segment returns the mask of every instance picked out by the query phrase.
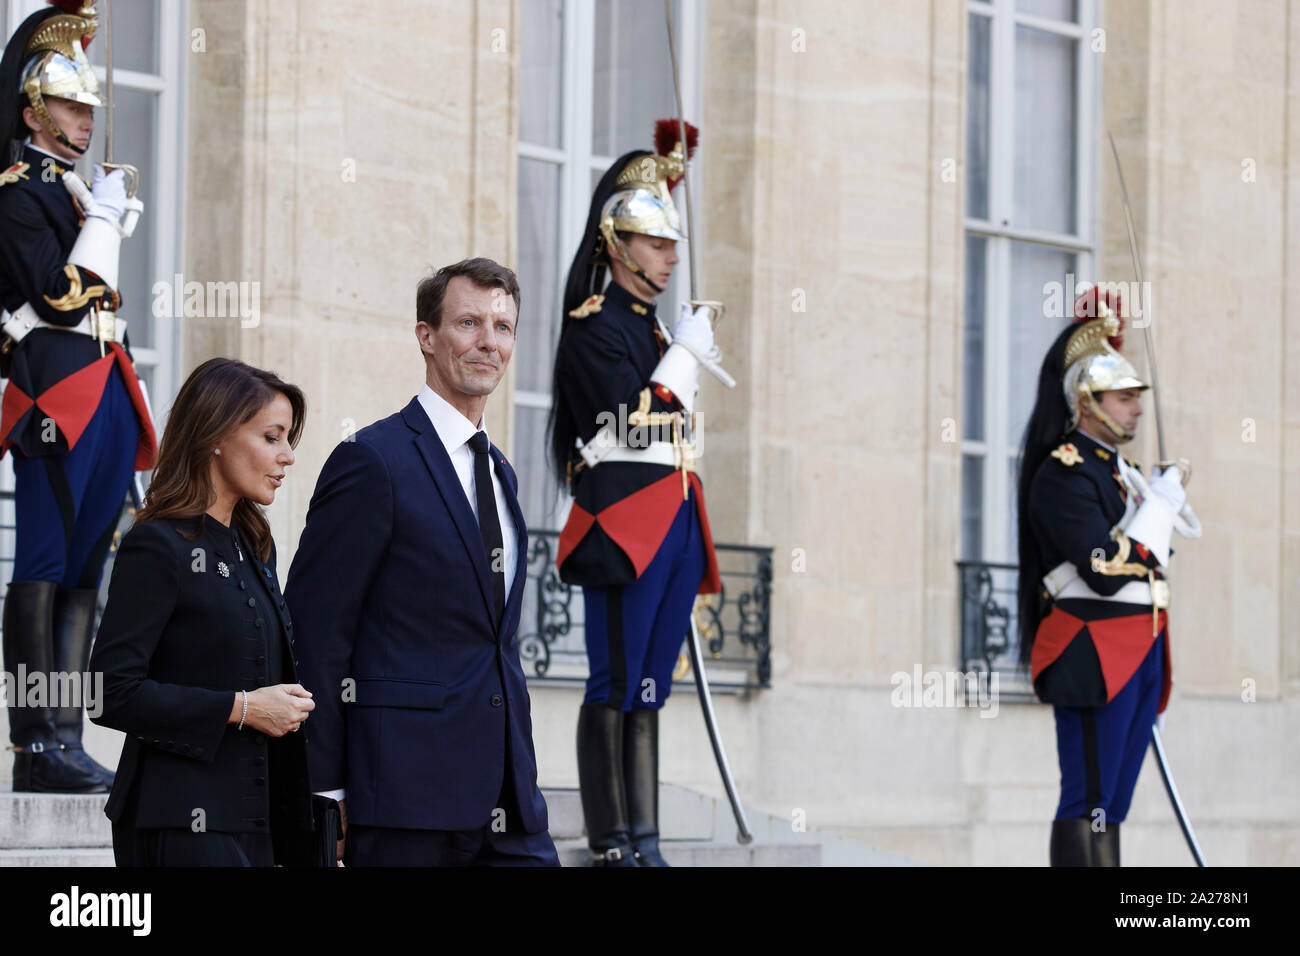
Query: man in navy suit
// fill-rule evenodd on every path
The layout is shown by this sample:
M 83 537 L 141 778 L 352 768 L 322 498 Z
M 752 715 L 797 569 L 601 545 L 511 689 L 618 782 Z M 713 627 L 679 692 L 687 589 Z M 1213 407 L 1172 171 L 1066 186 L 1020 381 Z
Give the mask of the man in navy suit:
M 306 732 L 311 786 L 340 800 L 346 823 L 346 865 L 558 865 L 543 796 L 537 786 L 529 697 L 515 639 L 525 581 L 527 530 L 517 500 L 517 477 L 483 429 L 483 406 L 505 373 L 514 345 L 520 293 L 515 273 L 490 260 L 476 257 L 444 268 L 419 283 L 416 334 L 426 365 L 426 386 L 401 412 L 366 427 L 337 446 L 321 472 L 285 591 L 301 650 L 300 681 L 314 692 L 317 706 Z

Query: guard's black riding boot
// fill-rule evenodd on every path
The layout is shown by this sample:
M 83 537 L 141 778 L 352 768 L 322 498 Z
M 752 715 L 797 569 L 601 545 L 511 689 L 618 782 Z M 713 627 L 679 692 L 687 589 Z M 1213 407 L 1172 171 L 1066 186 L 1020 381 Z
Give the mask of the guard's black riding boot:
M 583 704 L 580 710 L 577 732 L 577 754 L 581 799 L 589 845 L 594 855 L 593 866 L 637 866 L 629 837 L 627 805 L 623 776 L 623 712 L 598 704 Z
M 87 699 L 86 694 L 93 686 L 86 671 L 93 638 L 98 591 L 94 589 L 60 589 L 56 596 L 54 615 L 54 643 L 55 669 L 66 674 L 78 674 L 82 700 L 73 706 L 62 700 L 55 711 L 56 737 L 66 760 L 86 772 L 92 774 L 110 789 L 113 783 L 114 773 L 98 763 L 83 749 L 82 738 L 84 704 L 98 702 Z
M 623 763 L 628 808 L 629 832 L 638 865 L 646 867 L 665 867 L 669 865 L 660 852 L 658 817 L 658 709 L 635 709 L 625 714 L 623 730 Z
M 1050 851 L 1050 865 L 1054 867 L 1079 867 L 1094 866 L 1094 840 L 1089 817 L 1054 820 L 1052 825 Z
M 1107 823 L 1105 829 L 1093 833 L 1093 844 L 1094 866 L 1107 867 L 1120 867 L 1120 823 Z
M 69 761 L 59 746 L 55 731 L 54 709 L 48 706 L 32 707 L 14 705 L 28 702 L 27 676 L 40 673 L 48 683 L 55 668 L 53 625 L 57 586 L 54 582 L 11 582 L 6 593 L 3 626 L 3 651 L 5 671 L 13 676 L 15 681 L 11 696 L 22 700 L 11 700 L 8 710 L 11 740 L 14 745 L 13 791 L 18 792 L 93 793 L 106 791 L 103 781 Z

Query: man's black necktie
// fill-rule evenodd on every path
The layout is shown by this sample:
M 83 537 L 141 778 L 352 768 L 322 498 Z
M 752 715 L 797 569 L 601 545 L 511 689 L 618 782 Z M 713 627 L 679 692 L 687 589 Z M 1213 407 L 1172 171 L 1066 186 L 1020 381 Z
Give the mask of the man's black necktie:
M 479 528 L 488 562 L 492 581 L 494 610 L 498 623 L 502 616 L 505 604 L 505 557 L 502 532 L 496 505 L 489 452 L 490 446 L 485 432 L 479 430 L 469 439 L 468 444 L 475 454 L 474 478 Z

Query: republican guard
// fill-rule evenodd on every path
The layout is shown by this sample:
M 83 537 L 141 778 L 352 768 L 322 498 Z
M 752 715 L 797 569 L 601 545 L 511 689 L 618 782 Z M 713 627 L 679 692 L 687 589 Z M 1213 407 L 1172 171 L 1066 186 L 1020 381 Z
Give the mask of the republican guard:
M 637 150 L 620 157 L 602 177 L 593 196 L 584 235 L 567 277 L 562 330 L 556 356 L 550 442 L 557 477 L 575 498 L 560 539 L 557 560 L 562 581 L 583 586 L 589 673 L 577 733 L 579 778 L 588 838 L 597 865 L 667 866 L 658 846 L 658 715 L 666 700 L 697 595 L 720 591 L 719 574 L 696 463 L 694 426 L 700 366 L 718 361 L 709 307 L 684 304 L 671 333 L 655 307 L 678 261 L 677 243 L 686 240 L 671 194 L 693 147 L 696 131 L 688 126 L 684 145 L 675 120 L 660 120 L 656 127 L 656 152 Z
M 1018 493 L 1021 651 L 1039 698 L 1054 706 L 1061 789 L 1051 833 L 1050 860 L 1053 866 L 1119 866 L 1119 827 L 1126 816 L 1157 715 L 1167 707 L 1171 685 L 1166 572 L 1173 530 L 1194 538 L 1200 527 L 1186 499 L 1183 473 L 1176 465 L 1157 470 L 1149 482 L 1120 449 L 1134 438 L 1142 412 L 1141 397 L 1148 386 L 1120 353 L 1122 322 L 1119 298 L 1093 287 L 1075 302 L 1075 323 L 1060 333 L 1041 366 L 1037 400 L 1026 432 Z
M 156 444 L 149 413 L 127 346 L 117 287 L 120 243 L 143 206 L 128 194 L 124 170 L 96 167 L 90 188 L 71 168 L 88 150 L 101 95 L 85 51 L 98 26 L 92 3 L 62 2 L 31 14 L 9 41 L 0 62 L 0 241 L 0 299 L 4 336 L 0 351 L 0 371 L 7 380 L 0 409 L 0 455 L 11 451 L 15 476 L 16 540 L 13 574 L 4 602 L 3 655 L 8 674 L 85 674 L 102 570 L 133 472 L 153 467 Z M 83 695 L 68 694 L 69 681 L 49 681 L 61 696 L 9 707 L 9 730 L 14 752 L 13 791 L 103 792 L 114 777 L 82 748 Z

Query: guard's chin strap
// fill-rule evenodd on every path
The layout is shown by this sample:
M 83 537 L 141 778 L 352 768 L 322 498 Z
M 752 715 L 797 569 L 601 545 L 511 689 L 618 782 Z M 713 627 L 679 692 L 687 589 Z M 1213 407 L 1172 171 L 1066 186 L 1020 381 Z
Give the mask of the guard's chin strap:
M 86 148 L 79 147 L 72 143 L 63 131 L 53 123 L 52 117 L 47 121 L 48 112 L 38 109 L 38 116 L 48 132 L 52 134 L 58 142 L 73 151 L 79 156 L 84 155 L 94 138 L 88 141 Z
M 639 276 L 657 295 L 664 292 L 664 288 L 652 281 L 631 255 L 622 241 L 616 235 L 612 241 L 607 241 L 607 245 L 623 264 L 635 275 Z
M 1085 390 L 1081 390 L 1080 397 L 1080 407 L 1087 407 L 1090 412 L 1117 437 L 1119 443 L 1132 441 L 1136 435 L 1121 428 L 1113 418 L 1101 408 L 1092 392 Z M 1076 427 L 1078 423 L 1077 417 L 1071 428 Z

